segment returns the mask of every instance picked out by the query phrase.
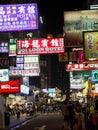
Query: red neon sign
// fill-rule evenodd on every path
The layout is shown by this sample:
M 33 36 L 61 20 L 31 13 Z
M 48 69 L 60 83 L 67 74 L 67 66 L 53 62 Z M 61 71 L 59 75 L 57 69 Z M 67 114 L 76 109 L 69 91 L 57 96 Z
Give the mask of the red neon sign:
M 21 55 L 28 54 L 40 54 L 55 53 L 59 53 L 64 52 L 64 39 L 62 38 L 36 38 L 38 39 L 23 40 L 17 40 L 17 54 L 23 54 Z
M 12 80 L 4 82 L 0 82 L 0 93 L 13 93 L 20 92 L 20 80 L 16 79 L 18 80 Z

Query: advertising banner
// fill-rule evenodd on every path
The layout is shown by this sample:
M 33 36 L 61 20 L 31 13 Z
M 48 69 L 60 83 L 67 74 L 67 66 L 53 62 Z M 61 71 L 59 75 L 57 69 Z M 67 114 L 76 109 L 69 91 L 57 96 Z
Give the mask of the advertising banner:
M 9 41 L 9 56 L 16 56 L 16 42 L 17 38 L 11 38 Z

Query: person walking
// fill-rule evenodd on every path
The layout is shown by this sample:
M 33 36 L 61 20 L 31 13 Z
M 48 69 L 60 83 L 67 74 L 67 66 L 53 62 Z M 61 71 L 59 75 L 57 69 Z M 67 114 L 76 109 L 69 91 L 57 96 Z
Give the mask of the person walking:
M 64 103 L 61 107 L 61 111 L 64 118 L 63 129 L 64 130 L 70 130 L 70 119 L 69 115 L 68 102 L 66 99 Z

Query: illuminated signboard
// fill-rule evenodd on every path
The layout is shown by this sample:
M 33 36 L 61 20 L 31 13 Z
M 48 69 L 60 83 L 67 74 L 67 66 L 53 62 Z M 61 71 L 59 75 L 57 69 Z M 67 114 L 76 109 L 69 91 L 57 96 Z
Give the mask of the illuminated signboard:
M 26 55 L 28 56 L 24 56 L 24 69 L 30 69 L 39 68 L 39 55 Z
M 0 5 L 0 31 L 8 31 L 23 30 L 29 30 L 38 29 L 38 11 L 37 4 L 35 3 L 31 4 L 33 3 L 28 3 L 30 4 L 18 4 L 4 5 Z
M 65 42 L 65 46 L 82 46 L 83 44 L 82 31 L 86 31 L 91 30 L 89 31 L 98 30 L 98 10 L 79 10 L 81 11 L 77 10 L 79 11 L 65 11 L 64 14 L 64 28 L 63 28 L 65 36 L 64 35 Z
M 0 82 L 9 81 L 9 70 L 7 69 L 0 69 Z
M 1 82 L 0 83 L 0 93 L 13 93 L 20 92 L 20 80 L 9 80 L 11 81 Z
M 26 56 L 24 56 L 24 63 L 32 63 L 33 62 L 34 63 L 39 62 L 39 55 L 29 55 L 31 56 L 28 55 Z
M 16 61 L 17 65 L 19 63 L 23 64 L 21 63 L 24 63 L 24 57 L 21 55 L 17 55 Z
M 98 31 L 84 31 L 83 34 L 83 39 L 84 45 L 83 43 L 84 47 L 84 58 L 87 60 L 98 60 Z
M 92 73 L 92 81 L 98 81 L 98 70 L 93 70 L 91 71 Z
M 48 93 L 56 93 L 56 89 L 54 88 L 48 88 Z
M 62 38 L 36 38 L 38 39 L 24 40 L 17 40 L 17 54 L 20 55 L 22 54 L 23 55 L 37 54 L 41 54 L 54 53 L 61 53 L 65 51 L 64 48 L 64 39 Z
M 16 42 L 17 38 L 12 38 L 14 39 L 10 39 L 9 44 L 9 56 L 16 56 Z
M 30 88 L 29 87 L 25 85 L 21 85 L 20 88 L 20 92 L 23 94 L 27 94 L 28 96 Z
M 98 64 L 97 63 L 95 64 L 84 64 L 80 63 L 82 64 L 66 64 L 66 71 L 79 70 L 92 70 L 95 69 L 93 70 L 98 69 Z
M 9 52 L 8 43 L 9 42 L 0 42 L 0 53 L 8 53 Z
M 25 76 L 39 76 L 40 74 L 40 69 L 39 68 L 35 68 L 33 69 L 29 70 L 31 69 L 27 70 L 10 70 L 9 74 L 10 72 L 10 76 L 14 76 L 18 75 Z
M 24 69 L 30 69 L 39 68 L 39 63 L 28 63 L 24 64 Z
M 83 63 L 84 61 L 84 51 L 82 50 L 78 50 L 78 61 L 79 63 Z
M 16 64 L 16 66 L 11 66 L 9 67 L 11 71 L 12 70 L 23 70 L 24 69 L 24 65 L 22 64 Z

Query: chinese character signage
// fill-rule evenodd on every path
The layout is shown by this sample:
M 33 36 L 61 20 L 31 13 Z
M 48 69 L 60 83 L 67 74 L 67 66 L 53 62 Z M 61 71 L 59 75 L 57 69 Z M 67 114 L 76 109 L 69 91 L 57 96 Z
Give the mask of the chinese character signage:
M 68 52 L 64 52 L 66 53 L 60 53 L 58 56 L 59 63 L 60 62 L 67 62 L 68 60 Z
M 78 50 L 78 63 L 83 63 L 84 61 L 84 51 L 82 50 Z
M 17 40 L 17 54 L 22 55 L 20 54 L 24 55 L 25 53 L 25 55 L 36 54 L 42 54 L 53 53 L 57 53 L 64 52 L 64 39 L 62 38 L 37 38 L 39 39 L 23 40 Z
M 35 69 L 31 69 L 27 70 L 29 69 L 23 70 L 10 70 L 10 76 L 17 76 L 15 75 L 20 76 L 18 75 L 25 76 L 30 76 L 28 77 L 33 76 L 39 76 L 40 74 L 40 68 L 33 68 Z
M 8 53 L 9 51 L 8 42 L 0 42 L 0 53 Z
M 65 37 L 65 46 L 81 46 L 83 43 L 82 35 L 82 31 L 94 30 L 98 30 L 98 10 L 83 10 L 81 11 L 68 11 L 64 12 L 64 30 L 63 28 L 65 36 L 64 39 Z
M 9 56 L 16 56 L 16 42 L 17 38 L 11 38 L 9 41 Z
M 98 60 L 98 31 L 84 31 L 83 34 L 84 48 L 84 59 L 89 60 Z
M 80 63 L 82 64 L 66 64 L 66 71 L 80 70 L 92 70 L 95 69 L 93 70 L 98 69 L 98 64 L 84 64 Z
M 31 3 L 29 4 L 18 4 L 4 5 L 0 5 L 0 31 L 9 31 L 24 30 L 29 30 L 38 29 L 38 13 L 37 4 L 33 3 L 33 4 Z
M 18 80 L 10 80 L 5 82 L 1 82 L 0 85 L 0 93 L 14 93 L 18 92 L 19 94 L 20 90 L 20 80 L 16 79 Z
M 69 60 L 70 62 L 75 61 L 77 61 L 77 57 L 75 52 L 69 52 Z
M 24 63 L 32 63 L 33 62 L 34 63 L 39 62 L 39 55 L 28 55 L 24 56 Z

